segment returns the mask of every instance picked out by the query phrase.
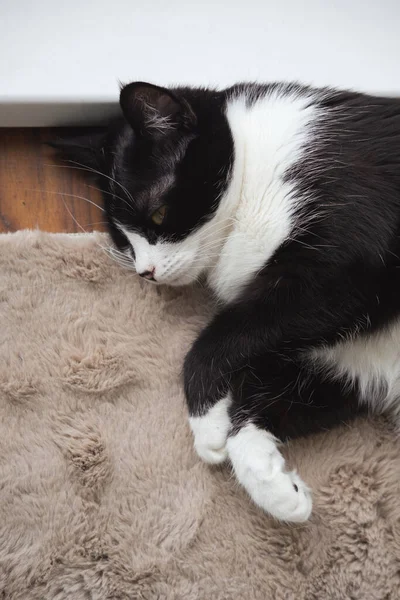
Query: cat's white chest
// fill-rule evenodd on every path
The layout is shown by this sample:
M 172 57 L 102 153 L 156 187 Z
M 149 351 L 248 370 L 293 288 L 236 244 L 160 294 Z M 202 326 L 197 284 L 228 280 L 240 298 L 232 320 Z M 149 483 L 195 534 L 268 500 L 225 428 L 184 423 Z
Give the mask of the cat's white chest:
M 262 210 L 262 206 L 259 206 L 259 214 L 253 218 L 240 217 L 240 223 L 234 227 L 224 245 L 217 262 L 209 276 L 209 283 L 218 298 L 224 302 L 232 302 L 263 267 L 269 258 L 290 233 L 290 220 L 282 216 L 279 228 L 275 227 L 271 231 L 265 214 Z
M 228 107 L 227 116 L 234 142 L 235 154 L 232 177 L 216 218 L 221 218 L 222 213 L 231 214 L 233 225 L 228 236 L 224 241 L 218 259 L 208 275 L 209 284 L 222 302 L 234 301 L 244 288 L 264 266 L 281 244 L 290 236 L 294 222 L 294 214 L 297 202 L 292 185 L 285 180 L 285 174 L 299 159 L 306 143 L 312 134 L 312 124 L 316 117 L 314 108 L 309 105 L 309 100 L 296 96 L 273 94 L 258 101 L 250 107 L 241 99 L 234 100 Z

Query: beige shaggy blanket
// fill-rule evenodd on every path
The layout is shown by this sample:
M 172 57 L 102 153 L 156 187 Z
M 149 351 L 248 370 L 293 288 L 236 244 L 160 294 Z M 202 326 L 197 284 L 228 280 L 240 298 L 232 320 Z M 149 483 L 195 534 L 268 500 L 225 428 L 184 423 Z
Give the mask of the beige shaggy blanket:
M 284 450 L 289 462 L 313 488 L 315 508 L 310 522 L 298 526 L 278 523 L 255 507 L 232 477 L 228 466 L 213 468 L 201 463 L 192 448 L 180 376 L 183 356 L 206 320 L 211 305 L 201 289 L 171 289 L 152 286 L 112 262 L 100 247 L 107 242 L 102 234 L 75 236 L 20 232 L 0 237 L 0 596 L 1 600 L 327 600 L 389 600 L 400 598 L 400 445 L 384 421 L 359 421 L 354 425 L 290 445 Z

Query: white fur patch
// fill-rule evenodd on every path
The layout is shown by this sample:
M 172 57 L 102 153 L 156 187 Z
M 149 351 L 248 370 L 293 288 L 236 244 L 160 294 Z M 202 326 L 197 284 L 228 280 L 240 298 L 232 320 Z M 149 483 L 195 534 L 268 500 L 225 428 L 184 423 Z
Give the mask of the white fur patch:
M 156 282 L 173 286 L 186 285 L 194 281 L 200 274 L 204 268 L 199 251 L 199 240 L 194 236 L 189 236 L 181 242 L 173 243 L 161 241 L 151 245 L 145 237 L 146 236 L 131 232 L 118 222 L 117 225 L 129 241 L 135 253 L 134 267 L 138 273 L 155 270 L 154 275 Z
M 369 403 L 372 409 L 382 412 L 392 410 L 400 419 L 400 405 L 397 401 L 400 397 L 400 321 L 396 321 L 382 330 L 370 335 L 365 335 L 344 341 L 330 347 L 315 349 L 309 353 L 308 357 L 313 361 L 329 368 L 333 376 L 337 376 L 345 379 L 351 384 L 358 382 L 360 393 L 360 401 Z
M 302 522 L 307 520 L 311 514 L 312 506 L 311 495 L 307 487 L 295 472 L 288 473 L 284 470 L 285 462 L 283 457 L 277 448 L 275 438 L 268 432 L 257 428 L 252 424 L 248 424 L 234 436 L 228 438 L 227 445 L 228 454 L 238 481 L 243 485 L 254 502 L 268 513 L 280 520 L 294 522 Z
M 206 462 L 212 464 L 217 464 L 223 462 L 227 457 L 226 443 L 229 430 L 231 425 L 228 410 L 231 403 L 231 397 L 229 395 L 216 403 L 204 416 L 196 417 L 191 417 L 189 421 L 195 440 L 194 446 L 199 456 Z
M 318 117 L 315 107 L 309 105 L 311 99 L 294 94 L 284 95 L 278 90 L 261 98 L 249 107 L 243 95 L 233 100 L 227 106 L 227 116 L 234 140 L 235 156 L 231 183 L 225 195 L 221 200 L 220 210 L 231 215 L 234 224 L 225 242 L 218 260 L 209 275 L 209 283 L 221 300 L 229 302 L 233 300 L 280 246 L 290 235 L 294 225 L 293 211 L 298 201 L 293 193 L 292 185 L 284 181 L 284 174 L 299 160 L 303 148 L 312 133 L 311 123 Z
M 312 134 L 312 124 L 318 117 L 317 109 L 309 104 L 311 99 L 294 93 L 285 95 L 278 89 L 257 100 L 253 105 L 248 106 L 245 93 L 230 101 L 227 107 L 227 116 L 234 142 L 234 163 L 229 184 L 212 219 L 178 243 L 159 242 L 153 245 L 148 243 L 145 237 L 129 231 L 121 225 L 116 223 L 129 240 L 136 254 L 136 271 L 141 272 L 155 270 L 156 282 L 171 285 L 185 285 L 194 281 L 203 273 L 207 274 L 209 284 L 221 300 L 227 302 L 234 300 L 243 288 L 265 264 L 275 251 L 291 234 L 295 225 L 293 213 L 300 200 L 294 196 L 292 186 L 283 180 L 285 173 L 301 156 L 302 149 Z

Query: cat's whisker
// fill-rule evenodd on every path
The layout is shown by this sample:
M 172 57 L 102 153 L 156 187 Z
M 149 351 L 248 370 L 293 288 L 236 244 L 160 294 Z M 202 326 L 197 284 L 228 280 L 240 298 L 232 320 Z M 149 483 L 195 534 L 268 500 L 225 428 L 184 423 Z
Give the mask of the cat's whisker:
M 84 171 L 97 174 L 108 179 L 117 185 L 119 185 L 126 194 L 131 202 L 134 203 L 134 201 L 131 195 L 127 189 L 118 181 L 102 172 L 72 160 L 67 160 L 75 166 L 65 165 L 46 164 L 45 166 L 51 167 L 62 168 L 66 168 Z M 126 199 L 120 198 L 120 200 L 124 202 L 128 207 L 133 208 Z
M 126 202 L 125 201 L 121 196 L 116 195 L 116 194 L 92 185 L 86 184 L 88 188 L 99 191 L 101 193 L 105 194 L 110 195 L 114 198 L 121 200 L 122 202 Z
M 95 225 L 108 225 L 108 221 L 97 221 L 99 222 L 94 222 L 85 224 L 85 227 L 91 227 Z
M 206 234 L 203 238 L 203 239 L 207 239 L 207 237 L 215 235 L 220 231 L 227 229 L 230 224 L 231 223 L 236 221 L 236 219 L 230 218 L 229 218 L 224 219 L 224 220 L 209 224 L 205 226 L 205 230 Z
M 118 252 L 112 248 L 111 247 L 110 252 L 111 254 L 119 259 L 119 260 L 131 263 L 133 262 L 133 258 L 126 255 L 126 254 Z
M 207 235 L 201 238 L 201 242 L 202 244 L 209 243 L 216 243 L 221 244 L 226 240 L 228 236 L 228 232 L 225 232 L 225 228 L 221 228 L 221 229 Z
M 228 216 L 225 217 L 220 217 L 214 221 L 208 221 L 203 227 L 212 229 L 210 228 L 216 227 L 222 224 L 222 223 L 233 222 L 237 220 L 238 219 L 236 217 Z
M 228 236 L 223 236 L 216 240 L 211 239 L 207 241 L 202 240 L 201 244 L 201 248 L 203 249 L 211 247 L 222 247 L 224 244 Z
M 53 192 L 49 190 L 31 190 L 29 191 L 43 192 L 41 191 L 50 192 L 60 196 L 65 208 L 73 221 L 76 225 L 82 232 L 83 233 L 90 235 L 91 232 L 88 232 L 79 222 L 73 214 L 69 207 L 68 206 L 63 196 L 70 196 L 79 198 L 83 198 L 82 197 L 73 195 L 71 194 L 65 194 L 61 192 Z M 97 242 L 97 246 L 102 249 L 105 250 L 105 249 L 101 244 Z M 89 200 L 85 198 L 84 198 L 82 199 Z M 105 223 L 107 222 L 102 222 Z
M 94 167 L 88 167 L 85 165 L 76 161 L 69 160 L 72 164 L 77 165 L 81 168 L 83 168 L 89 171 L 90 172 L 95 173 L 103 177 L 105 177 L 117 185 L 124 191 L 128 198 L 133 204 L 134 202 L 133 198 L 132 196 L 125 186 L 119 182 L 114 178 L 108 175 L 103 172 L 93 168 Z M 127 204 L 129 203 L 125 201 Z
M 224 238 L 228 235 L 227 227 L 223 226 L 213 231 L 201 236 L 201 242 L 203 243 L 209 241 L 209 240 L 214 241 L 219 241 Z
M 110 248 L 109 246 L 109 251 L 115 255 L 128 259 L 129 257 L 123 252 L 122 252 L 115 248 L 111 246 Z
M 94 206 L 98 209 L 103 212 L 105 212 L 105 210 L 100 206 L 94 202 L 85 197 L 79 195 L 62 192 L 59 192 L 51 190 L 47 190 L 33 189 L 25 188 L 25 191 L 28 191 L 38 193 L 47 193 L 62 196 L 70 197 L 83 200 Z
M 203 245 L 202 243 L 201 248 L 202 251 L 207 250 L 210 248 L 215 248 L 222 247 L 227 238 L 222 238 L 222 239 L 209 242 L 209 243 Z
M 213 251 L 204 252 L 204 251 L 199 255 L 197 256 L 192 258 L 191 264 L 195 264 L 199 262 L 206 262 L 210 263 L 210 261 L 216 258 L 221 255 L 218 251 L 212 252 Z
M 103 248 L 110 254 L 114 257 L 121 261 L 132 263 L 134 261 L 130 257 L 111 246 L 110 246 Z
M 116 262 L 120 265 L 124 267 L 126 267 L 130 269 L 134 268 L 133 262 L 131 261 L 124 261 L 114 255 L 109 253 L 109 256 Z
M 118 195 L 114 193 L 92 185 L 86 184 L 87 187 L 91 189 L 96 190 L 102 193 L 113 196 L 114 198 L 118 199 L 127 204 L 131 209 L 131 205 L 125 199 Z M 72 166 L 66 165 L 48 164 L 48 163 L 44 165 L 50 167 L 65 168 L 75 170 L 82 170 L 90 172 L 96 172 L 92 168 L 88 167 L 80 166 Z M 100 174 L 105 177 L 110 179 L 117 184 L 122 185 L 114 179 L 109 177 L 104 173 L 98 172 Z M 128 194 L 133 201 L 132 197 L 126 189 L 127 196 Z M 80 164 L 79 162 L 75 164 Z
M 128 260 L 129 258 L 129 257 L 112 247 L 107 247 L 107 251 L 111 254 L 125 260 Z
M 83 233 L 87 234 L 88 233 L 81 225 L 74 216 L 66 203 L 64 198 L 62 198 L 62 200 L 67 211 L 77 226 L 81 229 Z
M 232 222 L 236 222 L 237 218 L 228 216 L 226 217 L 221 217 L 217 219 L 214 221 L 208 221 L 204 223 L 203 227 L 205 231 L 211 231 L 216 228 L 218 228 L 222 226 L 227 226 L 228 223 Z
M 111 256 L 110 258 L 117 264 L 124 269 L 129 270 L 134 270 L 134 267 L 131 263 L 131 265 L 123 263 L 122 263 L 113 257 Z
M 98 246 L 115 262 L 120 266 L 124 268 L 132 270 L 134 268 L 134 264 L 132 260 L 129 260 L 127 256 L 126 258 L 125 256 L 126 260 L 123 260 L 112 251 L 114 250 L 110 247 L 104 247 L 100 245 Z

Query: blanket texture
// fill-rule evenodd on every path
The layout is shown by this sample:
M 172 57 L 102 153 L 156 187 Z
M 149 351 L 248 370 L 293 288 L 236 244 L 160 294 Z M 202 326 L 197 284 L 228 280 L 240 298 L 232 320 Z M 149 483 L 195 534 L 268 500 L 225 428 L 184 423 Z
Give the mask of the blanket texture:
M 22 232 L 0 236 L 0 598 L 4 600 L 392 600 L 400 598 L 400 443 L 384 419 L 360 420 L 350 426 L 287 445 L 283 451 L 291 467 L 296 468 L 314 491 L 314 512 L 309 523 L 294 526 L 276 522 L 254 506 L 236 483 L 228 466 L 212 468 L 202 463 L 193 451 L 181 381 L 181 365 L 187 349 L 212 312 L 210 300 L 203 289 L 171 289 L 152 286 L 112 262 L 102 250 L 107 238 L 100 234 L 74 236 Z

